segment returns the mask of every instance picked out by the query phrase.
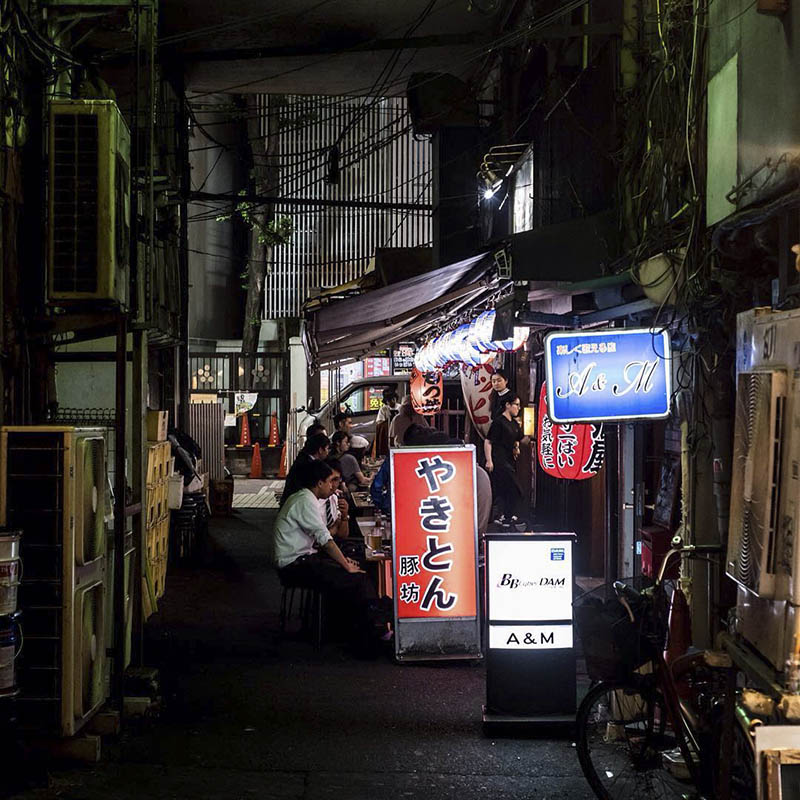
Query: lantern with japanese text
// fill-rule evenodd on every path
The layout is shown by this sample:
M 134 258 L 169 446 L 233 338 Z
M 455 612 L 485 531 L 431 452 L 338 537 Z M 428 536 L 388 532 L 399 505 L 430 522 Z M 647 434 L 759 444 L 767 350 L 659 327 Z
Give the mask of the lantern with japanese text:
M 541 388 L 538 419 L 538 454 L 540 466 L 545 472 L 553 477 L 570 480 L 580 480 L 590 478 L 597 474 L 603 465 L 605 449 L 603 424 L 557 424 L 552 422 L 547 412 L 546 384 Z
M 474 427 L 482 438 L 486 438 L 491 422 L 491 376 L 495 370 L 494 364 L 485 364 L 478 366 L 470 366 L 462 363 L 459 371 L 463 395 L 468 414 Z
M 434 415 L 441 410 L 443 395 L 443 377 L 440 371 L 423 372 L 415 368 L 411 372 L 410 389 L 412 407 L 415 412 L 422 415 Z

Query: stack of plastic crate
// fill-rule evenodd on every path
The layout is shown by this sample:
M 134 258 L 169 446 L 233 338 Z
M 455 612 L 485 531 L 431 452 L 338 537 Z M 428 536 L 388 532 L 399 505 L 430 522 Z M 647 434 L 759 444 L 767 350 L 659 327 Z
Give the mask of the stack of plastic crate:
M 169 547 L 169 521 L 168 488 L 173 462 L 171 455 L 171 445 L 167 442 L 147 442 L 147 479 L 145 503 L 148 576 L 152 586 L 154 595 L 158 600 L 164 593 Z

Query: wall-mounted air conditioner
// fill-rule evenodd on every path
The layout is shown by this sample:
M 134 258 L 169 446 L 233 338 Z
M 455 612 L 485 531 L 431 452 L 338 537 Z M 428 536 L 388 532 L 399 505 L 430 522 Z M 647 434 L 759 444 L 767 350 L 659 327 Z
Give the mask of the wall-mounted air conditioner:
M 48 236 L 47 279 L 49 303 L 60 303 L 91 300 L 108 301 L 127 306 L 128 294 L 130 239 L 130 132 L 116 104 L 110 100 L 59 100 L 50 102 L 49 124 Z
M 773 598 L 776 593 L 782 466 L 787 390 L 787 376 L 785 370 L 763 370 L 739 373 L 737 380 L 736 408 L 729 531 L 727 553 L 727 572 L 730 577 L 759 596 Z
M 58 426 L 33 426 L 0 428 L 0 524 L 22 529 L 21 554 L 25 573 L 18 597 L 23 619 L 24 646 L 18 661 L 19 721 L 24 728 L 67 736 L 75 734 L 103 703 L 107 695 L 105 685 L 106 542 L 104 524 L 107 481 L 102 431 Z

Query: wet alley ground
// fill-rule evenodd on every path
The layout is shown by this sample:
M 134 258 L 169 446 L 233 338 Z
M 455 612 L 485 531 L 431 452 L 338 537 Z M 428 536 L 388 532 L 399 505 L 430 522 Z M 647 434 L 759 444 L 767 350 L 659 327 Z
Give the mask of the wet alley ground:
M 326 644 L 318 654 L 307 640 L 277 638 L 280 586 L 268 563 L 265 542 L 275 511 L 243 508 L 227 519 L 213 520 L 204 565 L 171 569 L 160 611 L 148 624 L 148 663 L 161 668 L 163 702 L 160 718 L 129 723 L 119 740 L 104 743 L 103 762 L 90 767 L 51 771 L 49 784 L 13 796 L 19 800 L 171 798 L 258 798 L 262 800 L 388 800 L 392 798 L 526 800 L 533 798 L 584 800 L 591 798 L 570 739 L 525 739 L 485 736 L 481 723 L 481 707 L 486 689 L 483 666 L 456 664 L 429 666 L 396 665 L 387 655 L 371 662 L 354 660 L 339 643 Z

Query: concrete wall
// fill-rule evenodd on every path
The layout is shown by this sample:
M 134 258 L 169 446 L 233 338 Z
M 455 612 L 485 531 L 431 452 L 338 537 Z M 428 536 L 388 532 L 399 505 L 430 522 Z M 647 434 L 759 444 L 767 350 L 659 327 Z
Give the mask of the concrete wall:
M 800 15 L 789 10 L 782 18 L 758 14 L 751 0 L 730 0 L 724 3 L 711 2 L 709 10 L 709 80 L 716 75 L 738 53 L 738 182 L 762 165 L 767 157 L 776 159 L 786 152 L 800 155 L 800 97 L 796 90 L 796 82 L 800 69 Z M 739 202 L 739 207 L 752 203 L 769 171 L 765 170 L 757 177 L 755 189 Z M 710 154 L 717 143 L 709 141 Z
M 228 221 L 218 222 L 213 218 L 222 212 L 205 203 L 189 205 L 189 332 L 190 339 L 216 340 L 241 338 L 245 295 L 240 274 L 245 268 L 247 242 L 241 226 Z M 213 193 L 235 193 L 245 185 L 246 177 L 236 148 L 241 136 L 240 128 L 245 124 L 219 124 L 222 118 L 230 118 L 230 97 L 203 97 L 205 103 L 224 103 L 228 110 L 221 114 L 205 113 L 197 115 L 199 122 L 216 141 L 231 147 L 225 151 L 208 138 L 199 127 L 195 127 L 189 142 L 192 190 Z M 212 218 L 200 221 L 200 216 Z

